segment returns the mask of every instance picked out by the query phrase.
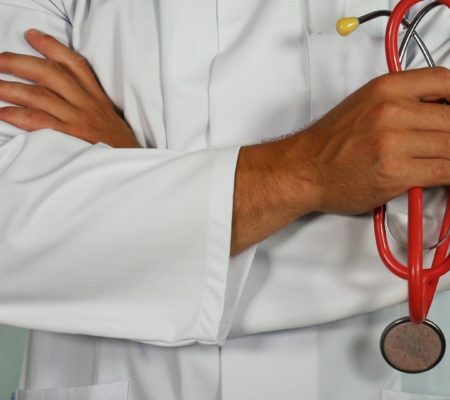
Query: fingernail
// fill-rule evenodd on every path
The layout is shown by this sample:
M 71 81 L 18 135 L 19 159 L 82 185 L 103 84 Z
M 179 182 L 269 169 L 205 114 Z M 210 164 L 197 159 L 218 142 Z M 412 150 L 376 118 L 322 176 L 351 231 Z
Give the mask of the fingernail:
M 31 29 L 27 32 L 30 34 L 38 37 L 44 36 L 44 33 L 36 29 Z

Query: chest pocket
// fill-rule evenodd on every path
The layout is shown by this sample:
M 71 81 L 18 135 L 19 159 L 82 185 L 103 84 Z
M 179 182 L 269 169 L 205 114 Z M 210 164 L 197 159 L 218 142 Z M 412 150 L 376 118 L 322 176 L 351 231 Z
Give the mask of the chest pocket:
M 356 33 L 344 38 L 335 33 L 318 33 L 309 35 L 309 47 L 311 82 L 311 121 L 319 118 L 347 96 L 373 78 L 387 72 L 384 50 L 384 38 L 376 35 Z
M 309 24 L 309 47 L 311 90 L 311 117 L 312 121 L 322 116 L 346 97 L 371 79 L 387 72 L 384 45 L 384 34 L 386 23 L 384 18 L 361 26 L 358 31 L 347 37 L 340 37 L 335 30 L 337 18 L 348 16 L 359 16 L 368 12 L 384 8 L 390 8 L 391 0 L 369 0 L 365 1 L 357 0 L 338 0 L 331 2 L 327 0 L 308 0 Z
M 68 388 L 40 389 L 42 390 L 20 390 L 16 391 L 16 400 L 128 400 L 128 381 L 121 381 L 112 383 L 82 387 Z
M 337 19 L 343 17 L 358 17 L 373 11 L 384 9 L 391 9 L 397 4 L 398 0 L 335 0 L 331 1 L 327 0 L 308 0 L 309 24 L 309 31 L 314 34 L 319 33 L 327 34 L 328 33 L 334 33 Z M 380 18 L 362 26 L 357 30 L 366 34 L 384 36 L 387 18 Z

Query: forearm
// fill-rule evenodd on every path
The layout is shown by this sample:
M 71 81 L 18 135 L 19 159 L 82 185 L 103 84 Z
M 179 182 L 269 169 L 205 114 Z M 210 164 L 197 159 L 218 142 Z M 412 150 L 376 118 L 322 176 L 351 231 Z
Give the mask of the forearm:
M 377 78 L 354 93 L 305 131 L 275 142 L 242 148 L 237 168 L 234 201 L 234 213 L 231 254 L 235 254 L 262 240 L 301 216 L 314 211 L 344 215 L 361 214 L 372 210 L 413 187 L 426 187 L 446 185 L 450 182 L 449 137 L 450 112 L 447 105 L 425 102 L 421 99 L 450 99 L 450 71 L 443 68 L 433 68 L 406 72 Z
M 314 172 L 314 166 L 307 157 L 307 144 L 309 140 L 309 134 L 303 133 L 272 142 L 242 147 L 237 164 L 234 198 L 231 250 L 232 256 L 259 242 L 278 231 L 298 218 L 317 209 L 318 194 L 313 180 Z

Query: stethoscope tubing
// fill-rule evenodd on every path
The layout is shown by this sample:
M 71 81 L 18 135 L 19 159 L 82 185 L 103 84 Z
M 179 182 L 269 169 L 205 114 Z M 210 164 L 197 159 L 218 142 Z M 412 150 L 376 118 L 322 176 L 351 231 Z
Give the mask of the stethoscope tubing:
M 400 56 L 400 62 L 402 62 L 406 54 L 406 50 L 412 38 L 414 37 L 426 60 L 429 67 L 435 67 L 436 65 L 430 53 L 427 49 L 422 39 L 418 34 L 416 30 L 418 26 L 422 20 L 430 11 L 439 6 L 444 5 L 440 1 L 436 1 L 429 4 L 419 11 L 412 21 L 410 22 L 405 36 L 400 46 L 399 52 Z M 404 21 L 402 23 L 404 26 Z
M 409 311 L 411 321 L 415 323 L 422 323 L 425 319 L 432 302 L 439 278 L 450 270 L 450 259 L 447 255 L 450 241 L 447 237 L 447 233 L 450 228 L 450 197 L 447 198 L 447 203 L 439 239 L 443 243 L 436 248 L 431 268 L 424 270 L 423 265 L 423 193 L 421 188 L 416 187 L 409 190 L 408 195 L 408 268 L 396 260 L 389 248 L 385 226 L 385 218 L 386 206 L 379 207 L 374 212 L 374 222 L 377 247 L 381 258 L 385 264 L 395 275 L 408 280 Z M 387 63 L 390 72 L 394 73 L 402 71 L 398 42 L 398 33 L 406 15 L 413 6 L 423 0 L 401 0 L 393 10 L 387 25 L 385 42 Z M 421 18 L 429 11 L 429 9 L 421 16 L 416 17 L 417 21 L 413 22 L 416 27 Z M 450 7 L 450 0 L 439 0 L 440 3 Z M 411 28 L 412 33 L 416 28 Z
M 412 38 L 415 40 L 425 59 L 429 67 L 434 67 L 435 63 L 423 40 L 419 34 L 416 29 L 422 18 L 431 10 L 428 5 L 426 10 L 422 10 L 420 20 L 417 15 L 412 23 L 407 19 L 403 17 L 402 24 L 407 30 L 407 34 L 400 47 L 401 54 L 400 59 L 402 61 L 404 57 L 407 48 Z M 362 24 L 382 16 L 390 18 L 392 11 L 390 10 L 380 10 L 373 12 L 369 13 L 358 18 L 359 23 Z M 440 5 L 442 4 L 436 1 L 436 5 Z M 402 53 L 402 49 L 406 50 Z

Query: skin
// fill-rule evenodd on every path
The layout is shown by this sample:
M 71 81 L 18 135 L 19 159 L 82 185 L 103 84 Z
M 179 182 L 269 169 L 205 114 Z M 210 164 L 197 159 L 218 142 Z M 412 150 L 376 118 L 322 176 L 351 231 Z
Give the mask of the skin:
M 231 254 L 234 255 L 259 242 L 300 217 L 312 212 L 319 212 L 349 215 L 368 212 L 413 187 L 430 187 L 450 184 L 450 107 L 434 100 L 445 98 L 450 101 L 450 71 L 444 68 L 434 68 L 409 71 L 383 76 L 373 80 L 351 95 L 312 126 L 289 137 L 262 144 L 242 147 L 237 164 L 234 199 Z M 25 35 L 30 45 L 45 57 L 40 58 L 9 53 L 0 53 L 0 72 L 31 80 L 33 85 L 0 81 L 0 98 L 17 106 L 0 108 L 0 119 L 29 132 L 44 128 L 51 128 L 91 143 L 103 142 L 114 147 L 139 147 L 131 128 L 103 91 L 86 60 L 51 37 L 32 30 Z
M 140 147 L 132 130 L 100 86 L 86 59 L 72 51 L 48 35 L 42 35 L 39 31 L 33 30 L 27 33 L 26 37 L 31 46 L 46 58 L 41 58 L 4 52 L 0 56 L 0 71 L 35 82 L 35 85 L 0 81 L 0 99 L 7 101 L 20 107 L 7 107 L 0 109 L 0 119 L 27 131 L 32 131 L 45 128 L 51 128 L 79 138 L 92 143 L 103 142 L 115 147 Z

